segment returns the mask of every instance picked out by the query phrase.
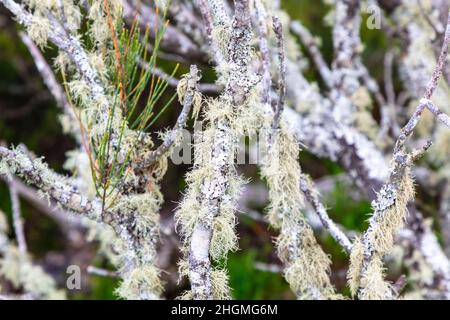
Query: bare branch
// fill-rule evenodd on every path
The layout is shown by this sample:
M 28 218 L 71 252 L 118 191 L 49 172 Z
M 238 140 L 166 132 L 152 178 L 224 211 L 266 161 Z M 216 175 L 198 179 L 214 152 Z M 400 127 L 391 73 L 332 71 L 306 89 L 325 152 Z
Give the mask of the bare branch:
M 312 181 L 309 177 L 304 174 L 302 174 L 300 182 L 300 188 L 306 198 L 311 204 L 319 217 L 324 227 L 336 241 L 338 243 L 342 246 L 347 253 L 350 253 L 352 247 L 352 243 L 341 229 L 330 219 L 324 206 L 319 199 L 318 192 L 315 188 Z
M 71 125 L 70 129 L 71 129 L 73 134 L 79 143 L 81 140 L 81 133 L 80 129 L 79 122 L 73 108 L 70 104 L 66 97 L 65 93 L 63 89 L 56 79 L 55 75 L 46 61 L 39 49 L 29 36 L 22 32 L 19 34 L 23 42 L 27 47 L 33 59 L 38 70 L 41 74 L 43 80 L 45 84 L 55 99 L 58 105 L 62 110 L 69 118 Z
M 302 43 L 309 53 L 323 81 L 324 81 L 328 88 L 332 88 L 332 77 L 330 69 L 324 59 L 319 49 L 316 41 L 311 34 L 308 29 L 303 26 L 299 21 L 293 21 L 290 25 L 291 31 L 299 37 Z
M 27 254 L 27 246 L 24 229 L 22 217 L 21 212 L 20 202 L 17 190 L 14 184 L 9 181 L 8 184 L 12 206 L 13 219 L 13 223 L 15 234 L 19 249 L 22 254 Z
M 93 266 L 91 266 L 91 265 L 87 267 L 87 272 L 90 274 L 106 277 L 117 278 L 119 277 L 119 273 L 117 273 L 117 272 L 104 269 Z

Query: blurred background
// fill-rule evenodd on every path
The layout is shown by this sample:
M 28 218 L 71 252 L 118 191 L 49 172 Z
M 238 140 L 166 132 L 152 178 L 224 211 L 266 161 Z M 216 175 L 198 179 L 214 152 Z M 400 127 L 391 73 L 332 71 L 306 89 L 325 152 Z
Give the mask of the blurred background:
M 58 117 L 60 111 L 57 107 L 52 96 L 45 86 L 33 61 L 18 35 L 19 27 L 0 6 L 0 143 L 7 145 L 22 143 L 38 156 L 43 156 L 55 171 L 64 172 L 63 166 L 67 152 L 75 147 L 75 143 L 70 137 L 63 135 Z M 259 177 L 256 165 L 245 165 L 238 169 L 251 180 L 251 188 L 245 192 L 259 192 L 258 201 L 242 204 L 246 208 L 239 215 L 238 233 L 240 241 L 240 250 L 230 254 L 227 262 L 233 298 L 238 299 L 291 299 L 295 298 L 282 276 L 273 243 L 276 234 L 262 220 L 266 203 L 265 189 Z M 89 265 L 108 269 L 112 268 L 105 259 L 96 254 L 96 242 L 86 242 L 83 230 L 69 233 L 34 204 L 25 199 L 21 199 L 27 242 L 34 261 L 55 277 L 61 287 L 65 287 L 67 265 L 78 264 L 82 271 L 82 289 L 69 291 L 70 299 L 116 299 L 114 292 L 118 279 L 90 274 L 86 270 Z M 323 199 L 330 211 L 330 216 L 348 230 L 365 230 L 370 204 L 344 179 L 339 179 L 342 170 L 338 165 L 318 159 L 303 150 L 301 157 L 302 169 L 311 174 L 321 188 Z M 316 36 L 322 39 L 322 52 L 329 62 L 332 58 L 331 28 L 322 22 L 329 9 L 322 1 L 310 0 L 282 0 L 282 5 L 292 18 L 300 20 Z M 163 221 L 170 221 L 185 186 L 184 175 L 190 166 L 171 164 L 163 182 L 165 202 L 161 212 Z M 381 30 L 367 30 L 363 22 L 362 39 L 366 46 L 363 58 L 373 77 L 382 83 L 382 67 L 386 39 Z M 345 282 L 348 259 L 330 236 L 317 232 L 318 239 L 333 261 L 333 283 L 342 293 L 348 293 Z M 166 284 L 166 298 L 174 298 L 187 288 L 187 282 L 177 286 L 176 262 L 179 258 L 175 239 L 174 248 L 164 262 L 167 273 L 162 274 Z M 175 101 L 163 114 L 151 130 L 155 132 L 174 126 L 180 109 Z M 0 207 L 11 219 L 11 204 L 7 185 L 0 179 Z M 215 74 L 206 66 L 201 66 L 204 81 L 212 81 Z M 174 67 L 174 62 L 160 60 L 159 66 L 170 74 Z M 320 81 L 314 68 L 307 68 L 307 78 L 312 81 Z M 51 48 L 46 48 L 44 54 L 50 63 L 57 53 Z M 188 71 L 188 65 L 181 65 L 177 73 L 178 77 Z M 166 102 L 175 92 L 171 87 L 165 94 Z M 334 175 L 339 183 L 328 183 Z M 162 247 L 171 239 L 162 238 Z

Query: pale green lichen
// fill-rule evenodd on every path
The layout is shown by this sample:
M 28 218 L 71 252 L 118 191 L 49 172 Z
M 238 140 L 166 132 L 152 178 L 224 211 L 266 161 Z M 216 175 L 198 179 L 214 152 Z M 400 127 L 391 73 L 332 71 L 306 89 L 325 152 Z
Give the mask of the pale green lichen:
M 360 299 L 365 300 L 384 300 L 389 297 L 394 290 L 391 284 L 387 282 L 384 278 L 384 271 L 383 262 L 380 256 L 375 256 L 372 260 L 366 270 L 365 276 L 361 278 L 361 282 L 360 285 L 362 289 L 361 292 Z
M 217 261 L 227 256 L 228 252 L 237 250 L 238 246 L 238 240 L 237 236 L 235 232 L 236 218 L 234 213 L 236 209 L 235 206 L 230 206 L 228 202 L 227 202 L 221 206 L 220 212 L 221 212 L 220 216 L 216 217 L 213 222 L 213 230 L 210 247 L 210 254 L 212 259 Z M 240 185 L 237 181 L 236 183 Z
M 121 297 L 125 297 L 132 300 L 141 299 L 145 298 L 148 299 L 155 299 L 159 297 L 163 290 L 163 287 L 161 283 L 159 278 L 160 272 L 157 268 L 151 265 L 148 265 L 143 267 L 135 269 L 128 273 L 121 283 L 120 287 L 115 292 Z M 153 294 L 143 297 L 142 294 L 143 290 L 145 292 L 150 292 Z
M 189 74 L 189 73 L 182 76 L 177 86 L 177 93 L 179 102 L 183 105 L 184 104 L 184 100 L 188 84 Z M 192 117 L 195 121 L 198 119 L 202 105 L 202 98 L 203 100 L 201 93 L 197 91 L 195 91 L 192 100 L 193 98 L 192 105 Z
M 195 144 L 195 160 L 198 165 L 198 167 L 187 174 L 186 180 L 189 187 L 176 215 L 177 224 L 181 226 L 184 238 L 187 243 L 195 225 L 204 219 L 208 214 L 208 209 L 200 205 L 199 198 L 201 191 L 201 186 L 204 180 L 211 176 L 213 172 L 213 168 L 210 162 L 210 152 L 212 148 L 214 133 L 214 128 L 208 128 L 203 133 L 202 139 Z M 233 202 L 223 201 L 219 207 L 220 215 L 213 220 L 213 231 L 210 248 L 210 252 L 211 256 L 215 261 L 225 257 L 227 252 L 231 250 L 235 250 L 237 245 L 237 239 L 234 230 L 235 222 L 236 224 L 234 213 L 237 205 Z M 232 109 L 226 107 L 214 100 L 210 100 L 205 115 L 211 123 L 220 118 L 227 117 L 230 122 L 234 120 L 233 116 L 229 114 Z M 239 193 L 242 182 L 238 176 L 233 175 L 229 177 L 229 185 L 227 197 L 232 199 L 236 199 Z
M 370 221 L 370 225 L 368 230 L 364 236 L 364 255 L 361 251 L 361 247 L 357 241 L 352 250 L 348 276 L 352 293 L 355 294 L 358 286 L 360 299 L 392 299 L 394 292 L 392 286 L 385 280 L 384 274 L 383 259 L 385 255 L 390 253 L 394 246 L 394 238 L 398 230 L 403 227 L 407 214 L 407 204 L 414 196 L 414 186 L 409 167 L 405 167 L 403 174 L 398 182 L 394 182 L 395 187 L 390 184 L 385 185 L 382 189 L 377 200 L 373 204 L 375 212 Z M 370 257 L 366 258 L 369 253 Z
M 270 224 L 281 231 L 276 243 L 279 256 L 285 265 L 285 277 L 294 292 L 300 299 L 334 299 L 338 297 L 335 293 L 329 278 L 330 267 L 331 261 L 318 244 L 311 229 L 307 223 L 301 211 L 304 207 L 304 199 L 299 187 L 301 170 L 298 160 L 299 146 L 287 133 L 282 122 L 281 131 L 273 138 L 271 148 L 268 153 L 261 171 L 268 183 L 270 204 L 268 211 Z
M 362 268 L 364 248 L 360 237 L 356 237 L 353 242 L 352 249 L 350 255 L 350 263 L 349 268 L 347 273 L 347 277 L 348 283 L 352 296 L 356 296 L 358 288 L 360 287 L 361 268 Z
M 27 31 L 29 35 L 40 47 L 44 47 L 46 45 L 48 37 L 48 31 L 51 27 L 49 21 L 45 18 L 40 17 L 36 15 L 37 16 L 33 16 L 32 22 L 27 29 Z
M 97 223 L 93 221 L 85 219 L 87 220 L 82 223 L 87 227 L 88 232 L 86 236 L 87 241 L 98 243 L 98 253 L 102 256 L 108 259 L 111 264 L 119 268 L 120 268 L 121 264 L 123 261 L 123 253 L 127 251 L 126 244 L 120 239 L 115 231 L 110 226 L 102 224 Z
M 98 47 L 102 48 L 106 47 L 112 36 L 111 31 L 111 27 L 110 22 L 114 24 L 121 15 L 122 10 L 122 6 L 121 1 L 114 0 L 112 1 L 94 1 L 91 5 L 88 13 L 87 18 L 91 20 L 91 26 L 89 30 L 92 38 L 95 42 Z M 105 7 L 106 4 L 110 7 Z M 110 19 L 111 21 L 107 21 Z
M 65 298 L 64 291 L 57 289 L 55 280 L 39 266 L 32 263 L 30 256 L 26 253 L 21 252 L 16 246 L 10 243 L 6 234 L 8 228 L 8 224 L 4 214 L 0 210 L 0 277 L 8 281 L 16 290 L 20 290 L 29 295 L 34 299 L 39 299 L 60 300 Z
M 382 254 L 390 252 L 392 250 L 394 243 L 394 237 L 397 231 L 403 226 L 407 216 L 407 205 L 410 200 L 414 198 L 414 185 L 409 168 L 406 168 L 404 175 L 399 183 L 399 187 L 397 191 L 397 197 L 393 206 L 386 210 L 377 225 L 374 232 L 371 235 L 370 241 L 374 244 L 375 251 Z
M 226 271 L 222 269 L 215 269 L 211 271 L 212 288 L 214 299 L 219 300 L 226 300 L 231 299 L 230 290 L 228 283 L 229 278 Z

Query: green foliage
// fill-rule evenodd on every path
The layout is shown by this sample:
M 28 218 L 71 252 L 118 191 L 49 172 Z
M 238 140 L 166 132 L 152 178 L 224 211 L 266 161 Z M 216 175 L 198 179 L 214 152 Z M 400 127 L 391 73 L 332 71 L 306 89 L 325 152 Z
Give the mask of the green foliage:
M 370 204 L 367 200 L 353 201 L 349 201 L 350 196 L 348 188 L 338 181 L 333 191 L 325 198 L 329 214 L 332 219 L 338 223 L 342 224 L 346 228 L 350 230 L 364 231 L 367 227 L 367 220 L 368 214 L 372 211 Z
M 136 20 L 130 29 L 125 28 L 119 19 L 114 23 L 110 21 L 109 26 L 111 50 L 107 54 L 107 68 L 110 80 L 109 102 L 110 106 L 105 130 L 101 136 L 90 135 L 91 167 L 93 180 L 97 194 L 103 201 L 104 207 L 110 198 L 114 199 L 117 192 L 127 173 L 133 153 L 137 148 L 137 144 L 142 137 L 128 130 L 135 129 L 141 131 L 146 131 L 154 124 L 175 98 L 175 94 L 155 115 L 155 108 L 168 86 L 167 81 L 155 77 L 152 70 L 156 67 L 158 49 L 166 28 L 165 20 L 166 14 L 164 11 L 161 21 L 155 21 L 156 30 L 151 54 L 148 58 L 147 50 L 149 43 L 149 32 L 148 27 L 143 38 Z M 107 19 L 112 19 L 107 9 Z M 172 75 L 176 72 L 177 68 L 175 68 Z
M 233 288 L 232 295 L 234 299 L 249 299 L 253 300 L 262 299 L 279 299 L 280 297 L 289 298 L 294 298 L 290 292 L 289 287 L 284 280 L 282 274 L 260 271 L 255 268 L 255 262 L 258 262 L 257 257 L 260 256 L 255 249 L 249 249 L 245 250 L 241 250 L 237 252 L 229 254 L 227 266 L 230 277 L 230 287 Z

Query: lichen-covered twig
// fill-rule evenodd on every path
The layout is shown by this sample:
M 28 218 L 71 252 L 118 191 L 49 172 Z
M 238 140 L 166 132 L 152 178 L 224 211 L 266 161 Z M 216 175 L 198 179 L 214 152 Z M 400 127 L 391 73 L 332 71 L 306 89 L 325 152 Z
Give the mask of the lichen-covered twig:
M 281 116 L 283 112 L 285 103 L 286 85 L 286 69 L 285 60 L 284 43 L 283 30 L 282 25 L 280 21 L 277 17 L 273 16 L 272 18 L 273 22 L 273 29 L 277 38 L 278 56 L 279 61 L 278 74 L 279 79 L 278 84 L 278 99 L 275 110 L 274 117 L 272 125 L 272 130 L 277 130 L 279 127 Z
M 323 299 L 338 298 L 335 294 L 328 275 L 330 261 L 315 240 L 313 232 L 307 223 L 302 211 L 304 207 L 303 196 L 299 185 L 301 172 L 298 161 L 299 145 L 295 140 L 290 127 L 287 123 L 293 120 L 285 116 L 285 109 L 286 63 L 290 63 L 285 57 L 283 32 L 281 23 L 277 18 L 273 18 L 272 23 L 277 42 L 276 50 L 278 54 L 279 66 L 278 70 L 279 90 L 272 114 L 272 118 L 262 124 L 264 130 L 268 130 L 267 145 L 267 153 L 261 166 L 261 174 L 267 182 L 270 202 L 268 213 L 270 225 L 279 230 L 280 234 L 277 239 L 276 244 L 278 254 L 284 265 L 284 275 L 291 288 L 298 298 L 315 299 Z M 267 105 L 262 95 L 261 104 L 263 112 L 267 114 Z M 262 12 L 262 6 L 258 11 Z
M 234 216 L 239 182 L 233 163 L 236 150 L 235 142 L 238 132 L 234 126 L 236 122 L 245 120 L 232 115 L 241 112 L 239 108 L 245 108 L 245 103 L 254 84 L 249 74 L 249 64 L 251 60 L 250 42 L 252 38 L 252 33 L 248 0 L 236 0 L 235 5 L 235 12 L 230 34 L 230 38 L 226 56 L 229 64 L 229 71 L 224 92 L 218 100 L 209 102 L 208 119 L 208 127 L 204 133 L 204 140 L 196 153 L 196 165 L 187 178 L 190 187 L 177 213 L 178 219 L 182 226 L 184 235 L 188 246 L 188 273 L 191 284 L 192 296 L 196 299 L 224 298 L 229 296 L 226 280 L 227 276 L 222 271 L 211 267 L 210 257 L 215 260 L 225 257 L 228 251 L 236 246 L 236 237 L 233 230 L 235 217 Z M 209 1 L 210 7 L 213 13 L 214 27 L 221 34 L 216 37 L 224 37 L 223 33 L 228 31 L 219 28 L 226 28 L 227 18 L 221 3 L 214 1 Z M 199 216 L 194 216 L 192 210 L 197 211 Z
M 165 81 L 172 87 L 178 87 L 180 80 L 176 78 L 172 77 L 163 70 L 155 66 L 151 70 L 152 74 L 153 74 L 158 77 Z M 219 93 L 222 89 L 220 86 L 213 83 L 198 83 L 198 91 L 205 94 L 215 94 Z M 149 69 L 148 65 L 141 60 L 139 60 L 138 63 L 139 65 L 147 70 Z
M 40 159 L 32 160 L 20 149 L 11 150 L 0 146 L 1 174 L 15 174 L 24 179 L 28 183 L 33 185 L 55 200 L 64 207 L 78 213 L 84 214 L 92 220 L 101 222 L 101 204 L 93 201 L 89 201 L 86 197 L 77 192 L 71 184 L 67 182 L 66 178 L 58 175 L 49 169 Z
M 394 152 L 400 151 L 418 123 L 421 116 L 425 108 L 429 110 L 443 123 L 447 126 L 450 127 L 449 117 L 438 109 L 430 100 L 437 87 L 438 82 L 442 75 L 444 69 L 447 63 L 450 41 L 450 14 L 449 14 L 447 27 L 445 33 L 443 45 L 439 56 L 438 61 L 428 85 L 426 86 L 425 93 L 415 111 L 407 123 L 402 129 L 402 133 L 397 140 Z
M 350 275 L 353 290 L 358 287 L 358 295 L 360 299 L 382 299 L 392 297 L 392 288 L 383 280 L 382 257 L 390 251 L 393 245 L 393 239 L 395 234 L 402 225 L 406 217 L 407 203 L 413 199 L 413 187 L 410 169 L 416 154 L 408 154 L 405 150 L 405 143 L 411 135 L 436 88 L 446 63 L 450 41 L 450 13 L 449 15 L 444 41 L 438 61 L 432 76 L 426 88 L 425 93 L 418 107 L 406 125 L 402 128 L 402 133 L 396 141 L 389 180 L 381 189 L 376 200 L 372 204 L 374 212 L 369 221 L 369 226 L 363 237 L 361 244 L 356 245 L 352 252 L 353 258 L 351 262 Z M 439 118 L 448 119 L 442 114 L 435 111 Z M 446 279 L 445 283 L 447 287 L 445 292 L 448 292 L 450 282 Z M 424 150 L 429 147 L 428 143 Z M 424 153 L 420 150 L 419 154 Z
M 312 230 L 307 223 L 302 211 L 304 207 L 304 200 L 300 185 L 301 177 L 300 166 L 298 162 L 299 146 L 287 133 L 283 122 L 281 127 L 272 138 L 272 143 L 261 171 L 262 176 L 267 180 L 270 201 L 269 212 L 269 220 L 272 227 L 281 230 L 276 242 L 278 254 L 284 265 L 284 275 L 291 288 L 299 299 L 330 299 L 337 298 L 328 275 L 330 266 L 330 260 L 316 241 Z
M 261 54 L 262 62 L 262 81 L 261 79 L 262 87 L 262 103 L 267 105 L 266 108 L 270 110 L 270 93 L 272 88 L 271 65 L 271 56 L 268 41 L 268 35 L 269 31 L 267 25 L 267 21 L 268 17 L 267 12 L 261 0 L 254 1 L 257 20 L 258 20 L 259 42 L 259 46 Z
M 359 87 L 359 77 L 358 68 L 356 65 L 361 48 L 361 41 L 359 35 L 361 18 L 359 13 L 360 9 L 360 1 L 356 0 L 339 0 L 335 2 L 335 18 L 333 28 L 333 45 L 335 57 L 332 63 L 332 79 L 335 90 L 331 93 L 332 99 L 338 104 L 334 107 L 344 110 L 336 110 L 336 113 L 340 115 L 344 121 L 349 121 L 349 119 L 346 120 L 354 110 L 351 104 L 340 102 L 345 97 L 350 98 Z
M 200 199 L 208 213 L 203 222 L 199 223 L 194 227 L 189 252 L 189 273 L 194 297 L 210 299 L 214 297 L 211 276 L 209 257 L 210 253 L 210 244 L 213 228 L 213 221 L 221 212 L 221 204 L 230 188 L 229 176 L 233 160 L 233 149 L 232 142 L 234 138 L 227 118 L 219 118 L 215 124 L 216 128 L 211 159 L 212 163 L 213 175 L 205 178 L 202 184 Z M 229 61 L 231 68 L 225 91 L 221 99 L 225 105 L 230 104 L 234 108 L 242 107 L 248 95 L 252 85 L 248 78 L 248 65 L 250 58 L 250 42 L 252 37 L 249 10 L 249 2 L 245 0 L 237 0 L 235 4 L 235 14 L 231 31 L 231 37 L 228 51 Z M 223 11 L 219 11 L 216 20 L 220 23 L 225 17 Z M 210 6 L 214 7 L 215 1 L 211 1 Z
M 190 72 L 179 86 L 182 86 L 183 96 L 178 97 L 182 103 L 183 107 L 181 112 L 174 127 L 164 140 L 162 144 L 147 157 L 144 160 L 137 164 L 137 169 L 144 169 L 149 167 L 157 161 L 158 161 L 161 156 L 168 152 L 185 126 L 190 111 L 193 104 L 198 105 L 201 103 L 201 97 L 198 92 L 199 71 L 195 65 L 191 65 Z
M 208 40 L 208 43 L 211 48 L 211 52 L 213 53 L 215 62 L 218 66 L 222 65 L 226 63 L 224 56 L 220 49 L 220 44 L 221 43 L 217 42 L 221 40 L 217 37 L 213 36 L 214 27 L 213 16 L 210 11 L 215 8 L 217 9 L 219 4 L 215 5 L 215 2 L 208 3 L 208 0 L 197 0 L 197 5 L 202 15 L 205 25 L 205 29 Z M 212 4 L 213 8 L 208 7 Z

